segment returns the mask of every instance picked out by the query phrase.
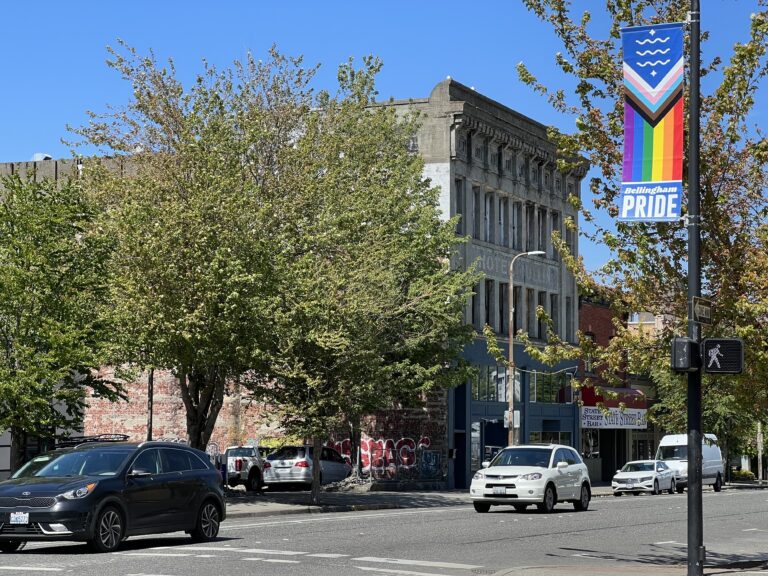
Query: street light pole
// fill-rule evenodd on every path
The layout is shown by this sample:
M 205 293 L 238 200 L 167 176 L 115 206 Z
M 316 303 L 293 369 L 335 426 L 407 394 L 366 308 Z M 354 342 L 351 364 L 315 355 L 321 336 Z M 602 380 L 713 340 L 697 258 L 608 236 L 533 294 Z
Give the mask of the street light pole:
M 543 255 L 546 253 L 542 251 L 531 251 L 518 254 L 512 258 L 509 268 L 509 296 L 510 312 L 508 325 L 509 329 L 509 346 L 508 361 L 509 365 L 507 390 L 508 396 L 508 445 L 517 445 L 517 440 L 514 424 L 514 395 L 515 373 L 514 346 L 514 318 L 515 314 L 514 295 L 514 265 L 516 260 L 521 257 Z

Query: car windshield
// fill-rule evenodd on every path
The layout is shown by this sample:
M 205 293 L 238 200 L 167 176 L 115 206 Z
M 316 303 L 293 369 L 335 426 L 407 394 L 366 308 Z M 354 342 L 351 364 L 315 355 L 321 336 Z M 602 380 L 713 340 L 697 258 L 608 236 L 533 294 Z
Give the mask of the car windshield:
M 307 451 L 305 447 L 289 446 L 285 446 L 278 449 L 274 452 L 268 455 L 267 459 L 271 461 L 274 460 L 287 460 L 304 459 Z M 311 458 L 311 449 L 310 447 L 309 452 Z
M 250 447 L 241 447 L 237 448 L 233 448 L 226 451 L 227 457 L 249 457 L 254 455 L 254 449 Z
M 687 446 L 683 445 L 676 446 L 662 446 L 658 448 L 657 459 L 662 460 L 687 460 Z
M 506 448 L 497 454 L 490 464 L 492 466 L 522 466 L 548 468 L 549 463 L 552 450 L 548 448 Z
M 89 476 L 115 476 L 132 451 L 125 448 L 104 448 L 87 450 L 45 454 L 33 458 L 13 474 L 12 478 L 51 477 Z
M 653 471 L 654 467 L 653 462 L 629 462 L 624 465 L 621 470 L 623 472 L 634 472 Z

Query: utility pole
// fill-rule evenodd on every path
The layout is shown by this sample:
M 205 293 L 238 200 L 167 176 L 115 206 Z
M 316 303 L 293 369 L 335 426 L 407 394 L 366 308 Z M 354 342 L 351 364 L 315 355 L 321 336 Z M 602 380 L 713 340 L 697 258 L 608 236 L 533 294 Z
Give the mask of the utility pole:
M 688 337 L 697 343 L 701 340 L 700 325 L 694 321 L 693 300 L 701 296 L 701 275 L 700 252 L 701 239 L 700 224 L 700 176 L 699 172 L 700 104 L 700 0 L 691 0 L 691 8 L 689 16 L 690 28 L 690 88 L 688 176 L 688 213 L 687 217 L 688 243 Z M 702 368 L 688 373 L 687 403 L 688 407 L 688 465 L 687 512 L 688 576 L 702 576 L 706 553 L 703 542 L 702 469 L 701 390 Z

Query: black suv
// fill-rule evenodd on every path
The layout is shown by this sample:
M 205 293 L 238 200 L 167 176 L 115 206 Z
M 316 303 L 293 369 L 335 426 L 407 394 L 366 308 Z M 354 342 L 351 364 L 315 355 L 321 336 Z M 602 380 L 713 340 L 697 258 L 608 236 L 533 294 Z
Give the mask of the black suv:
M 159 442 L 127 443 L 106 443 L 98 442 L 57 449 L 31 459 L 8 480 L 0 482 L 0 552 L 14 552 L 27 540 L 87 540 L 96 551 L 107 552 L 116 550 L 123 539 L 131 535 L 185 531 L 197 542 L 211 541 L 217 537 L 220 523 L 226 515 L 221 474 L 215 469 L 206 453 L 180 444 Z

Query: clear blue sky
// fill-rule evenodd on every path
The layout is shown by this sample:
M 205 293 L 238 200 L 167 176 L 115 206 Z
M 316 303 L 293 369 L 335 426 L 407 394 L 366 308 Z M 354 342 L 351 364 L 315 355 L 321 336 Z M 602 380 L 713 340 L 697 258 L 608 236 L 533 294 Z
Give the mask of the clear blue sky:
M 536 120 L 571 132 L 574 119 L 555 114 L 548 105 L 518 81 L 514 65 L 521 60 L 548 86 L 562 80 L 553 64 L 554 54 L 561 49 L 552 33 L 516 0 L 438 1 L 391 0 L 384 2 L 294 0 L 290 2 L 267 1 L 133 0 L 128 2 L 73 0 L 69 2 L 39 0 L 32 4 L 18 0 L 3 3 L 3 31 L 0 35 L 0 55 L 4 79 L 0 93 L 0 162 L 30 160 L 36 151 L 69 158 L 70 152 L 60 139 L 67 136 L 66 125 L 84 124 L 86 110 L 103 112 L 108 104 L 124 104 L 130 96 L 130 86 L 105 65 L 107 47 L 121 38 L 143 53 L 152 48 L 161 62 L 173 56 L 181 78 L 193 78 L 203 58 L 221 67 L 251 51 L 259 58 L 274 42 L 285 55 L 304 55 L 308 64 L 321 63 L 318 87 L 334 87 L 337 64 L 372 53 L 382 58 L 385 66 L 377 81 L 381 98 L 427 97 L 436 83 L 449 76 Z M 747 40 L 749 14 L 757 9 L 757 0 L 702 0 L 702 28 L 711 32 L 712 38 L 705 46 L 705 60 L 718 52 L 726 59 L 734 42 Z M 581 250 L 590 269 L 595 269 L 609 258 L 604 248 L 583 243 Z M 577 0 L 573 3 L 597 11 L 603 3 L 596 0 Z

